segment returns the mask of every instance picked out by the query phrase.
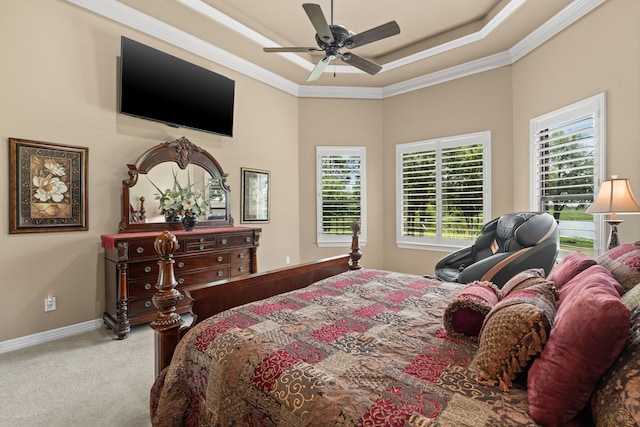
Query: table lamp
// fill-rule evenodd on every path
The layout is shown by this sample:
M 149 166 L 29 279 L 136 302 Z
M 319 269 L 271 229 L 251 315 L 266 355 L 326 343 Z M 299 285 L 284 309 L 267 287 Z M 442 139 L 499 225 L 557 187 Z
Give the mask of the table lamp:
M 624 221 L 616 219 L 616 213 L 636 213 L 640 212 L 640 205 L 634 196 L 630 188 L 629 179 L 625 178 L 618 178 L 617 175 L 612 175 L 611 179 L 603 180 L 600 184 L 599 192 L 594 202 L 585 212 L 593 214 L 600 213 L 611 214 L 611 219 L 606 220 L 610 225 L 610 234 L 609 238 L 608 249 L 612 248 L 619 245 L 617 230 L 617 226 Z

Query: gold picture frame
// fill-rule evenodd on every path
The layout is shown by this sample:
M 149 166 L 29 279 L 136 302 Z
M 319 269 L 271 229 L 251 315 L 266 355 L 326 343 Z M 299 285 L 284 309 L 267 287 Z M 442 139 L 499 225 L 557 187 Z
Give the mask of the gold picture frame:
M 87 166 L 88 148 L 13 138 L 9 138 L 10 157 L 9 155 L 10 169 L 9 189 L 10 197 L 10 234 L 23 233 L 82 231 L 88 230 L 87 187 Z
M 270 172 L 261 170 L 246 168 L 241 168 L 241 200 L 242 204 L 241 211 L 241 223 L 268 223 L 270 214 Z

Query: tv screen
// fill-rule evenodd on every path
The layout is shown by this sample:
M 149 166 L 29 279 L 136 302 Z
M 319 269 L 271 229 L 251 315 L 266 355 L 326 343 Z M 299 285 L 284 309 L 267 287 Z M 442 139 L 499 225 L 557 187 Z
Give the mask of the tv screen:
M 233 127 L 234 97 L 235 82 L 228 78 L 130 39 L 122 36 L 121 43 L 120 74 L 120 112 L 124 114 L 155 121 L 162 122 L 174 127 L 186 127 L 226 136 L 232 136 Z

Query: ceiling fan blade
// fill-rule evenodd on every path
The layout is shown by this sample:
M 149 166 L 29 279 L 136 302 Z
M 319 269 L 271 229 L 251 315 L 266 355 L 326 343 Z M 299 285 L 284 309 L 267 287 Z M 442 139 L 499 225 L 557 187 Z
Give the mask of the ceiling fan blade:
M 340 55 L 343 61 L 371 75 L 377 74 L 383 67 L 371 61 L 349 52 L 349 53 L 342 54 Z
M 333 56 L 327 56 L 318 62 L 312 71 L 312 72 L 308 78 L 307 81 L 312 81 L 316 80 L 320 77 L 327 66 L 335 57 Z
M 346 40 L 344 46 L 349 49 L 352 49 L 369 43 L 389 37 L 396 35 L 400 33 L 400 29 L 396 21 L 391 21 L 389 22 L 355 35 Z
M 334 41 L 332 33 L 324 15 L 321 8 L 318 4 L 306 3 L 302 5 L 316 31 L 317 35 L 324 41 L 329 43 Z
M 323 50 L 313 47 L 267 47 L 263 48 L 264 53 L 265 52 L 308 52 L 321 51 Z

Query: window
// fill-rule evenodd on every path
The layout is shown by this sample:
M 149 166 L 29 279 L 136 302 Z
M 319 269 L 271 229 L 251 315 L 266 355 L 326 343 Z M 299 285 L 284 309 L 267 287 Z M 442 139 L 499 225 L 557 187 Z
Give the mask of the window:
M 530 127 L 533 192 L 532 209 L 548 212 L 554 216 L 558 222 L 560 230 L 560 251 L 579 251 L 592 255 L 599 255 L 603 240 L 601 221 L 584 212 L 593 201 L 600 181 L 604 179 L 605 149 L 605 95 L 601 94 L 537 118 L 530 121 Z
M 398 246 L 412 248 L 437 248 L 443 250 L 450 250 L 468 243 L 477 237 L 486 218 L 490 217 L 489 207 L 490 179 L 490 131 L 397 145 L 396 150 L 396 190 L 397 198 L 396 233 Z
M 317 159 L 317 246 L 350 246 L 352 231 L 350 227 L 353 220 L 361 223 L 360 243 L 366 243 L 366 230 L 365 199 L 366 190 L 365 159 L 365 147 L 317 147 L 316 151 Z

